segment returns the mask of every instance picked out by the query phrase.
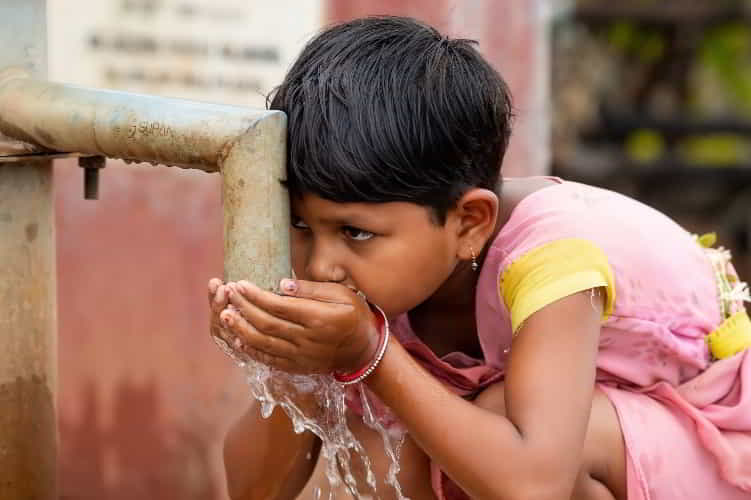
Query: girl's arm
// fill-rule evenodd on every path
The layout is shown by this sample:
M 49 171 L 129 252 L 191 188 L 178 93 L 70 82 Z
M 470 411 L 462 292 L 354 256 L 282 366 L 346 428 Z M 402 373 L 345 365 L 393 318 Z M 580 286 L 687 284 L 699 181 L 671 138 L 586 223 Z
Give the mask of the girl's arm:
M 316 465 L 320 449 L 320 440 L 310 432 L 296 434 L 289 419 L 281 408 L 277 407 L 268 419 L 261 418 L 258 402 L 254 402 L 242 417 L 232 426 L 225 439 L 223 455 L 224 459 L 229 497 L 233 500 L 294 500 L 303 489 L 310 478 Z
M 502 499 L 557 500 L 570 498 L 579 468 L 594 389 L 596 357 L 602 313 L 601 300 L 593 301 L 590 290 L 564 298 L 545 307 L 528 318 L 513 342 L 505 380 L 506 418 L 477 407 L 452 393 L 426 371 L 396 342 L 390 345 L 380 366 L 368 379 L 367 384 L 402 420 L 415 440 L 434 461 L 474 499 Z

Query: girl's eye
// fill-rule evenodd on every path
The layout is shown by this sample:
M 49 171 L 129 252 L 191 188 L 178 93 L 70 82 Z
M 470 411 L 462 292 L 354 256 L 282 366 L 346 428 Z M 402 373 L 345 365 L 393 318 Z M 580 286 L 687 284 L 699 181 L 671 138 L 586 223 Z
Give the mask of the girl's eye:
M 291 220 L 291 224 L 294 228 L 302 230 L 306 230 L 310 229 L 308 225 L 300 218 L 298 217 L 292 216 Z
M 350 226 L 345 226 L 341 229 L 347 237 L 353 240 L 358 241 L 363 241 L 368 240 L 375 236 L 375 234 L 371 232 L 360 229 L 356 227 Z

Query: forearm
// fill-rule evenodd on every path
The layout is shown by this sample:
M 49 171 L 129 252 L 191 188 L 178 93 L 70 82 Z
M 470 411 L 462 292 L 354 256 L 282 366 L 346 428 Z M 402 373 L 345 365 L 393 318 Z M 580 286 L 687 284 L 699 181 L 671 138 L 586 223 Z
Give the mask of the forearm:
M 297 497 L 309 479 L 315 467 L 320 446 L 318 439 L 310 431 L 295 435 L 291 422 L 281 408 L 277 407 L 268 419 L 263 419 L 260 415 L 258 403 L 254 402 L 248 410 L 232 427 L 225 438 L 224 449 L 224 459 L 229 495 L 234 500 L 291 500 Z
M 573 485 L 573 478 L 561 477 L 560 468 L 531 440 L 522 434 L 509 419 L 477 407 L 452 393 L 420 366 L 398 343 L 394 342 L 389 347 L 381 365 L 368 380 L 369 387 L 400 417 L 413 438 L 434 461 L 473 498 L 481 499 L 522 498 L 557 498 L 557 491 L 565 491 L 569 482 Z M 572 450 L 574 456 L 578 451 Z

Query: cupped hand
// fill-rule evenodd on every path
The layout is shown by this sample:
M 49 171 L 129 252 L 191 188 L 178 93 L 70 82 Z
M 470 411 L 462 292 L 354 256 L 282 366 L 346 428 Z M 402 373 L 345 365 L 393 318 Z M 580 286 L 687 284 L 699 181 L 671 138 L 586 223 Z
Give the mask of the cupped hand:
M 374 315 L 366 301 L 349 287 L 340 284 L 284 279 L 281 285 L 283 295 L 263 290 L 246 280 L 224 285 L 229 304 L 219 312 L 219 331 L 226 330 L 237 339 L 241 349 L 265 364 L 293 373 L 311 373 L 352 372 L 366 365 L 373 357 L 377 348 L 379 337 Z M 218 308 L 224 298 L 219 295 L 221 288 L 217 287 L 214 302 Z M 214 307 L 212 303 L 212 329 Z
M 210 335 L 224 353 L 239 361 L 247 361 L 251 353 L 243 351 L 241 341 L 223 325 L 220 318 L 221 312 L 228 308 L 234 308 L 229 302 L 228 289 L 227 285 L 221 280 L 217 278 L 212 278 L 208 283 L 208 297 L 210 309 Z
M 227 332 L 224 331 L 220 318 L 220 314 L 229 304 L 226 285 L 219 278 L 211 278 L 208 283 L 208 298 L 210 309 L 210 334 L 215 337 L 228 341 Z

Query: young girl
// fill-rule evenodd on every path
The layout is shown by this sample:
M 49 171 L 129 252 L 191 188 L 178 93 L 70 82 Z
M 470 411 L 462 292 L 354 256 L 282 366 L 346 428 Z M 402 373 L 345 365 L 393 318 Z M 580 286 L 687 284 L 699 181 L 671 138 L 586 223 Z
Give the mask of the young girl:
M 541 499 L 750 499 L 751 495 L 751 325 L 742 305 L 746 289 L 737 279 L 725 251 L 710 249 L 661 213 L 617 193 L 553 178 L 500 179 L 500 166 L 510 133 L 511 107 L 507 86 L 467 40 L 446 38 L 431 28 L 405 18 L 368 18 L 329 28 L 308 44 L 271 100 L 271 108 L 286 111 L 289 123 L 288 187 L 291 195 L 294 280 L 283 280 L 281 296 L 247 283 L 208 283 L 213 313 L 212 333 L 262 362 L 293 372 L 329 372 L 345 383 L 361 380 L 408 431 L 399 479 L 410 498 Z M 230 431 L 224 447 L 229 489 L 233 498 L 295 498 L 310 477 L 319 445 L 311 434 L 296 435 L 281 410 L 265 421 L 254 406 Z M 378 452 L 373 436 L 354 426 L 372 455 Z

